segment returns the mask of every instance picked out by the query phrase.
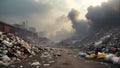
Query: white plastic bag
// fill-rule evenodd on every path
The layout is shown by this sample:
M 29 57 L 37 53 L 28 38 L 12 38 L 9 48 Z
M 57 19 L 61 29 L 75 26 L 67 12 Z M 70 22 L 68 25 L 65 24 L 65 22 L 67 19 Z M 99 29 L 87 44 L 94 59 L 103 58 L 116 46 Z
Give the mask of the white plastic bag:
M 114 54 L 110 54 L 106 55 L 104 59 L 107 61 L 111 61 L 112 57 L 114 57 Z
M 114 64 L 118 64 L 119 58 L 120 57 L 112 57 L 112 61 Z
M 119 56 L 118 64 L 120 65 L 120 58 Z
M 5 40 L 3 41 L 1 42 L 9 47 L 12 47 L 12 43 L 9 42 Z

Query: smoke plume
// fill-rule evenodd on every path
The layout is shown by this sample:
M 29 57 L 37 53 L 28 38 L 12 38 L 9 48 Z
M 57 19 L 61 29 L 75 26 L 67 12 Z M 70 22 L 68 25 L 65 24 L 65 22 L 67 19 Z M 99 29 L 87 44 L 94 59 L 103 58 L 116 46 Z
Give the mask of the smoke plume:
M 88 13 L 86 14 L 86 18 L 92 21 L 92 25 L 91 28 L 94 29 L 98 28 L 98 29 L 103 27 L 110 26 L 120 26 L 120 0 L 110 0 L 106 3 L 102 3 L 102 4 L 103 5 L 94 7 L 90 6 L 88 9 Z
M 75 29 L 76 33 L 80 36 L 85 36 L 87 34 L 89 26 L 87 22 L 88 21 L 80 20 L 79 18 L 80 12 L 74 9 L 72 9 L 68 14 L 68 18 L 71 20 L 72 24 L 72 28 Z

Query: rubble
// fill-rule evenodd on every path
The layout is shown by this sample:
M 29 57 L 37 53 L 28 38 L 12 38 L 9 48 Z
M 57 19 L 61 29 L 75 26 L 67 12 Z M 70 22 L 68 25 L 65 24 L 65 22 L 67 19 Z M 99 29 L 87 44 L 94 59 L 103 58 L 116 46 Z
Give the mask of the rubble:
M 32 66 L 36 66 L 36 68 L 40 68 L 38 66 L 39 66 L 41 65 L 45 66 L 49 66 L 50 64 L 55 62 L 56 61 L 52 58 L 54 57 L 53 54 L 54 56 L 53 52 L 57 50 L 56 48 L 56 50 L 48 48 L 43 47 L 39 47 L 33 44 L 29 44 L 19 37 L 13 34 L 9 33 L 4 33 L 0 32 L 0 67 L 3 66 L 8 66 L 10 65 L 11 67 L 15 67 L 18 65 L 14 65 L 15 61 L 17 64 L 17 61 L 21 61 L 21 62 L 26 59 L 34 57 L 33 58 L 38 59 L 38 60 L 33 62 L 29 62 L 27 63 Z M 23 65 L 21 65 L 18 67 L 23 68 Z M 37 56 L 38 54 L 38 58 Z
M 81 57 L 92 59 L 102 59 L 107 62 L 113 62 L 111 63 L 120 65 L 120 45 L 119 47 L 120 43 L 120 33 L 118 28 L 111 30 L 107 32 L 106 30 L 106 32 L 103 36 L 102 34 L 101 37 L 97 36 L 96 35 L 94 39 L 98 38 L 97 39 L 97 40 L 92 41 L 87 44 L 89 44 L 87 49 L 87 47 L 86 46 L 86 51 L 83 52 L 79 54 Z M 99 34 L 101 33 L 97 33 L 97 35 Z

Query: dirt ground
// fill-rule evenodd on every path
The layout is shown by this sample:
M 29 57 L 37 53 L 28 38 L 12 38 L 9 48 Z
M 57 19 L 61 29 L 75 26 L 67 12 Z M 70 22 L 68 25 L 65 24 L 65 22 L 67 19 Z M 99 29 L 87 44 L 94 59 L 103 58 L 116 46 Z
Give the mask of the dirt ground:
M 119 68 L 119 66 L 105 63 L 96 61 L 89 60 L 85 60 L 85 59 L 79 57 L 79 58 L 76 56 L 78 52 L 77 50 L 71 50 L 69 48 L 67 52 L 64 52 L 66 51 L 62 52 L 62 57 L 58 58 L 56 63 L 53 64 L 49 67 L 45 67 L 48 68 Z
M 91 60 L 87 60 L 76 56 L 78 54 L 78 50 L 73 50 L 75 49 L 70 50 L 72 49 L 68 49 L 66 50 L 62 50 L 61 52 L 62 56 L 55 58 L 55 61 L 57 61 L 51 64 L 49 65 L 51 66 L 46 66 L 46 67 L 42 65 L 40 66 L 32 66 L 31 67 L 30 62 L 34 60 L 40 61 L 39 56 L 39 55 L 33 58 L 28 59 L 21 62 L 19 62 L 15 64 L 11 65 L 8 67 L 6 68 L 119 68 L 119 66 L 111 64 L 112 63 L 107 64 L 109 63 L 100 62 Z

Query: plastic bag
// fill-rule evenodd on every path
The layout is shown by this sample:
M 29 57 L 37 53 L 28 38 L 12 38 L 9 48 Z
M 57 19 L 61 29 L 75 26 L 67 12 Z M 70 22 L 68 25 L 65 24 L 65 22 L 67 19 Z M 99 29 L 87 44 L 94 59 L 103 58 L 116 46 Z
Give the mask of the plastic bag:
M 107 61 L 111 61 L 112 57 L 114 57 L 114 54 L 110 54 L 106 55 L 104 59 Z
M 9 42 L 5 40 L 3 41 L 1 42 L 9 47 L 12 47 L 12 43 Z
M 101 53 L 99 52 L 97 56 L 98 59 L 103 59 L 104 58 L 106 54 L 105 53 Z
M 120 58 L 119 56 L 118 64 L 120 65 Z
M 112 59 L 111 59 L 114 64 L 118 64 L 119 58 L 120 57 L 112 57 Z
M 80 53 L 80 56 L 85 58 L 87 55 L 86 53 Z
M 10 61 L 11 59 L 6 55 L 5 54 L 2 58 L 3 61 Z
M 95 54 L 91 54 L 91 56 L 90 54 L 88 58 L 91 59 L 93 59 L 97 56 Z
M 34 66 L 41 65 L 39 62 L 34 62 L 30 65 Z

